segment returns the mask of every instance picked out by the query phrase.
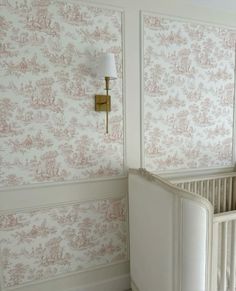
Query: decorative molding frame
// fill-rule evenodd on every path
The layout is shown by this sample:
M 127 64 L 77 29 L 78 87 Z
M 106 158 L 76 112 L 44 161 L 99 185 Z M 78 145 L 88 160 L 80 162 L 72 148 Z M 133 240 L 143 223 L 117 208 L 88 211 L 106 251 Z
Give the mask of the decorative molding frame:
M 1 202 L 0 209 L 0 214 L 12 213 L 12 212 L 16 213 L 22 211 L 27 211 L 31 209 L 38 209 L 47 208 L 83 202 L 99 200 L 109 198 L 109 199 L 116 198 L 127 195 L 128 187 L 127 177 L 119 177 L 114 179 L 80 182 L 76 183 L 53 185 L 46 185 L 42 188 L 37 186 L 18 189 L 17 187 L 13 189 L 0 190 L 0 198 Z
M 2 187 L 0 184 L 0 192 L 9 189 L 17 189 L 21 190 L 23 188 L 29 188 L 33 187 L 35 188 L 39 188 L 47 186 L 74 184 L 82 182 L 82 183 L 91 182 L 95 182 L 106 181 L 110 179 L 113 180 L 113 179 L 127 177 L 128 170 L 127 159 L 127 149 L 126 126 L 126 71 L 125 52 L 126 48 L 125 41 L 125 11 L 124 7 L 116 5 L 100 3 L 95 3 L 91 0 L 88 1 L 84 0 L 80 0 L 76 1 L 72 0 L 72 2 L 79 4 L 88 5 L 97 8 L 112 9 L 117 11 L 121 13 L 121 37 L 122 59 L 122 109 L 123 117 L 122 115 L 123 125 L 123 157 L 122 155 L 123 161 L 123 165 L 122 169 L 123 173 L 120 175 L 111 176 L 107 176 L 96 178 L 83 178 L 75 180 L 69 180 L 58 182 L 37 182 L 33 184 L 29 184 L 16 186 L 6 186 Z
M 141 168 L 145 168 L 145 157 L 144 134 L 144 20 L 144 15 L 149 15 L 158 16 L 164 17 L 171 20 L 175 20 L 180 22 L 184 22 L 188 21 L 189 23 L 196 24 L 210 25 L 214 27 L 217 27 L 236 30 L 236 26 L 225 25 L 213 22 L 190 18 L 182 17 L 174 15 L 170 15 L 159 12 L 156 12 L 144 10 L 140 10 L 140 113 L 141 117 L 140 126 L 140 162 Z M 202 174 L 222 173 L 227 172 L 231 172 L 235 170 L 236 154 L 236 139 L 235 141 L 236 133 L 236 71 L 236 45 L 235 48 L 235 56 L 234 79 L 234 98 L 233 105 L 234 103 L 233 116 L 232 139 L 232 166 L 228 167 L 199 168 L 187 169 L 182 169 L 161 171 L 157 171 L 156 174 L 159 174 L 163 177 L 174 177 L 195 175 Z
M 0 211 L 0 215 L 16 214 L 23 212 L 28 212 L 34 210 L 43 210 L 51 208 L 63 206 L 68 206 L 85 202 L 93 201 L 118 199 L 123 197 L 126 201 L 126 205 L 128 205 L 128 181 L 126 176 L 122 178 L 117 178 L 100 181 L 84 182 L 62 185 L 48 185 L 44 187 L 29 187 L 21 189 L 9 189 L 4 191 L 0 191 L 0 198 L 1 202 Z M 127 258 L 122 261 L 114 263 L 109 263 L 105 265 L 98 265 L 93 268 L 85 269 L 81 271 L 69 272 L 64 274 L 54 276 L 50 278 L 31 282 L 19 285 L 20 286 L 5 288 L 3 285 L 3 272 L 0 264 L 0 291 L 10 290 L 14 290 L 31 291 L 35 290 L 35 286 L 43 286 L 36 290 L 47 290 L 47 286 L 58 284 L 58 289 L 64 291 L 68 288 L 76 287 L 73 285 L 69 285 L 69 283 L 74 284 L 73 281 L 77 280 L 78 284 L 89 284 L 95 275 L 99 278 L 96 280 L 107 280 L 113 276 L 128 275 L 129 273 L 128 267 L 129 263 L 129 239 L 127 239 Z M 60 289 L 63 280 L 68 282 L 68 286 L 64 284 L 64 289 Z M 128 213 L 127 213 L 125 222 L 128 234 Z M 89 281 L 81 281 L 77 278 L 82 278 L 87 276 Z M 102 279 L 97 274 L 102 274 Z M 48 291 L 53 287 L 48 287 Z M 114 273 L 109 274 L 114 271 Z

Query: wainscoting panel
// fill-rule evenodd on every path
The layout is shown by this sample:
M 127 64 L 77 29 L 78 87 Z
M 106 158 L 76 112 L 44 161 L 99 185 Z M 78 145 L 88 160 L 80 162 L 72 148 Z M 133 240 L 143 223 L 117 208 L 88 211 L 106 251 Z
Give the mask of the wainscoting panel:
M 80 183 L 68 186 L 62 186 L 40 187 L 10 190 L 1 192 L 0 200 L 3 196 L 5 209 L 1 208 L 0 217 L 0 242 L 2 290 L 17 288 L 21 289 L 32 284 L 40 285 L 45 282 L 62 277 L 72 276 L 95 269 L 123 264 L 123 273 L 113 274 L 113 276 L 126 275 L 128 259 L 128 225 L 127 202 L 127 177 L 113 180 L 101 181 L 97 185 L 97 190 L 94 189 L 94 182 Z M 32 196 L 37 200 L 33 205 L 31 193 L 40 189 L 40 193 Z M 14 197 L 20 202 L 18 209 L 13 202 Z M 25 192 L 20 200 L 18 192 Z M 57 201 L 56 197 L 58 188 L 60 189 Z M 73 189 L 72 195 L 68 193 Z M 50 200 L 52 195 L 54 203 Z M 77 191 L 77 199 L 74 198 Z M 70 285 L 68 287 L 80 287 Z M 69 201 L 68 197 L 74 199 Z M 47 203 L 47 194 L 49 198 Z

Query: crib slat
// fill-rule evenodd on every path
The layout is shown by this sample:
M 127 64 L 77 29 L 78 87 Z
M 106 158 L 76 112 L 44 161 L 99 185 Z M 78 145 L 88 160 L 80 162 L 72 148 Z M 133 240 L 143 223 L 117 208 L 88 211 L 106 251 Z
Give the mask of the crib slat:
M 231 257 L 230 264 L 230 278 L 229 287 L 229 291 L 235 291 L 236 277 L 235 279 L 236 256 L 236 221 L 234 221 L 232 222 L 231 239 L 231 254 L 230 259 Z
M 185 190 L 189 191 L 190 190 L 189 186 L 190 188 L 189 184 L 191 183 L 187 182 L 186 181 L 184 188 L 185 186 Z
M 207 180 L 206 183 L 206 197 L 209 201 L 210 197 L 210 189 L 209 180 Z
M 222 235 L 221 252 L 221 271 L 220 286 L 220 290 L 225 291 L 227 291 L 227 273 L 226 275 L 227 269 L 227 232 L 228 224 L 227 222 L 223 222 L 222 225 Z
M 212 202 L 214 210 L 214 214 L 215 212 L 215 192 L 216 194 L 215 187 L 215 180 L 213 180 L 212 183 Z
M 201 196 L 206 197 L 205 192 L 204 194 L 203 181 L 200 181 L 200 191 L 199 191 Z
M 226 202 L 227 190 L 227 186 L 226 188 L 227 184 L 226 181 L 227 183 L 227 178 L 223 178 L 223 212 L 225 212 L 227 208 L 226 207 Z
M 196 193 L 196 191 L 197 181 L 194 181 L 193 184 L 193 192 Z
M 217 213 L 220 213 L 221 207 L 221 179 L 219 179 L 218 182 L 218 188 L 217 203 Z
M 191 184 L 192 183 L 188 182 L 188 187 L 187 189 L 190 193 L 191 189 Z
M 230 177 L 229 180 L 229 193 L 228 197 L 229 195 L 228 200 L 228 211 L 231 211 L 232 209 L 232 177 Z

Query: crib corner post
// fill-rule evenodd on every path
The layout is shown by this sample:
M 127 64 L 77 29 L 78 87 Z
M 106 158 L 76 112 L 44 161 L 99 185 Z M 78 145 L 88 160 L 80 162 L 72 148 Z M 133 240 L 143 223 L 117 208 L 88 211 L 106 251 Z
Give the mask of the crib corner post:
M 236 210 L 236 177 L 233 177 L 232 184 L 232 209 L 230 210 Z
M 213 223 L 213 228 L 212 245 L 212 255 L 211 272 L 211 286 L 210 291 L 214 291 L 217 290 L 217 274 L 218 270 L 217 266 L 218 258 L 218 249 L 219 231 L 219 224 L 217 223 Z

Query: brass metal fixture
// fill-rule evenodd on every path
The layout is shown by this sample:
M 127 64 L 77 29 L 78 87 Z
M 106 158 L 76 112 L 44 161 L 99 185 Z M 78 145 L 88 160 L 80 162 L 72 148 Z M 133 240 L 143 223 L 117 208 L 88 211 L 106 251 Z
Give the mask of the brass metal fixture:
M 99 112 L 103 111 L 106 112 L 106 133 L 108 133 L 108 114 L 111 110 L 111 97 L 109 94 L 110 87 L 109 86 L 110 80 L 116 79 L 117 75 L 115 61 L 114 55 L 109 53 L 110 54 L 105 54 L 100 57 L 99 63 L 97 69 L 98 70 L 97 75 L 102 78 L 105 78 L 105 85 L 106 95 L 95 95 L 95 111 L 99 111 Z
M 103 111 L 107 112 L 111 111 L 110 95 L 95 95 L 95 111 L 99 111 L 97 112 Z

